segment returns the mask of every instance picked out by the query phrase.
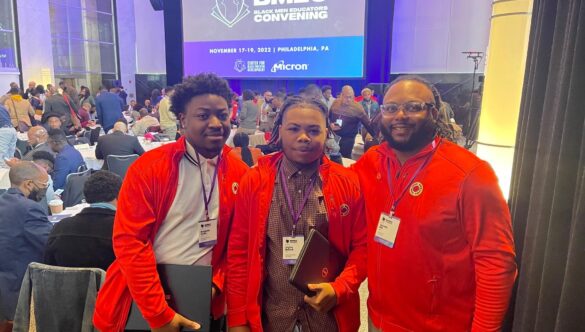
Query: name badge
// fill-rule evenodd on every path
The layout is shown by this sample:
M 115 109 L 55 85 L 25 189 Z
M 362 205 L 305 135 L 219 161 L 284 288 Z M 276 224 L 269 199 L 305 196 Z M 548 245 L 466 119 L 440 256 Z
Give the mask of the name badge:
M 198 222 L 199 232 L 199 248 L 205 248 L 213 246 L 217 243 L 217 231 L 218 219 L 209 219 L 211 220 L 206 220 Z
M 284 237 L 282 242 L 283 246 L 283 260 L 286 265 L 294 265 L 304 245 L 304 236 L 296 236 L 294 237 Z
M 395 242 L 400 223 L 400 219 L 398 217 L 384 213 L 381 213 L 374 239 L 374 241 L 386 246 L 393 249 Z

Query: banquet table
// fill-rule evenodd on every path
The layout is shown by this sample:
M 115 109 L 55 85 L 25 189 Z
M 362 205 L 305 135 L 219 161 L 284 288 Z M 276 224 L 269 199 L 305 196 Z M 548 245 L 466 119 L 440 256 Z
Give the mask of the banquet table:
M 254 147 L 258 145 L 262 145 L 266 144 L 265 133 L 261 131 L 256 131 L 254 135 L 249 135 L 249 146 Z M 233 142 L 233 138 L 238 130 L 236 128 L 232 128 L 230 134 L 225 144 L 231 147 L 234 147 Z
M 69 207 L 63 210 L 62 212 L 55 214 L 52 215 L 48 218 L 50 222 L 55 223 L 59 222 L 61 219 L 74 216 L 81 212 L 85 207 L 89 207 L 89 203 L 81 203 L 74 206 Z
M 80 145 L 76 145 L 75 147 L 81 154 L 89 170 L 90 169 L 99 170 L 103 167 L 104 160 L 100 160 L 95 157 L 95 150 L 96 146 L 90 146 L 86 144 L 82 144 Z M 145 151 L 149 151 L 166 144 L 174 142 L 175 141 L 161 142 L 152 142 L 146 141 L 139 136 L 139 141 L 141 145 Z
M 0 168 L 0 189 L 6 189 L 10 188 L 9 172 L 9 168 Z

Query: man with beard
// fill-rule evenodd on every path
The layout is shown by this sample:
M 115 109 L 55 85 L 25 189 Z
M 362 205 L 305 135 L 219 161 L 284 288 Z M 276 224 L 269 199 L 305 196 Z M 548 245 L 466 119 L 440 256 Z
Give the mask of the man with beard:
M 116 259 L 108 269 L 105 283 L 98 295 L 93 323 L 101 332 L 120 331 L 124 328 L 132 299 L 153 331 L 179 331 L 182 327 L 199 328 L 199 324 L 189 320 L 174 311 L 168 304 L 156 268 L 156 264 L 197 265 L 212 265 L 211 305 L 214 318 L 218 320 L 225 312 L 225 275 L 227 239 L 232 220 L 235 200 L 241 176 L 248 170 L 247 165 L 229 153 L 232 149 L 224 145 L 230 133 L 230 109 L 232 92 L 226 81 L 212 74 L 202 74 L 186 79 L 177 86 L 171 99 L 172 109 L 181 125 L 184 135 L 177 141 L 147 152 L 135 161 L 129 168 L 119 195 L 112 238 Z M 210 236 L 202 236 L 201 228 L 216 229 Z M 217 324 L 216 320 L 212 325 L 211 331 L 218 331 Z
M 11 187 L 8 191 L 0 196 L 0 253 L 0 305 L 0 328 L 5 328 L 14 317 L 21 283 L 29 263 L 41 261 L 44 248 L 52 226 L 47 218 L 47 213 L 38 202 L 44 198 L 49 182 L 48 174 L 42 167 L 30 161 L 22 161 L 13 166 L 10 170 L 9 175 Z
M 515 253 L 509 211 L 491 166 L 471 153 L 441 137 L 445 125 L 438 120 L 439 95 L 430 83 L 417 76 L 403 76 L 391 83 L 383 101 L 380 128 L 386 142 L 369 150 L 353 167 L 359 177 L 364 197 L 368 231 L 369 331 L 500 331 L 516 275 Z

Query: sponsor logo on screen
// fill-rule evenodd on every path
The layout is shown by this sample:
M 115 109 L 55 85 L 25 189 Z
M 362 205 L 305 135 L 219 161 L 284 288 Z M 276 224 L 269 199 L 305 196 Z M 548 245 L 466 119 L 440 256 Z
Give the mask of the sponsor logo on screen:
M 250 14 L 249 6 L 245 3 L 245 0 L 215 0 L 215 6 L 213 7 L 211 15 L 218 20 L 227 26 L 227 27 L 231 28 L 239 22 L 244 18 Z
M 308 71 L 309 64 L 288 64 L 283 60 L 281 60 L 273 65 L 270 72 L 274 73 L 282 71 Z
M 235 62 L 234 66 L 234 70 L 235 70 L 240 73 L 246 70 L 246 64 L 243 60 L 239 59 L 238 58 Z

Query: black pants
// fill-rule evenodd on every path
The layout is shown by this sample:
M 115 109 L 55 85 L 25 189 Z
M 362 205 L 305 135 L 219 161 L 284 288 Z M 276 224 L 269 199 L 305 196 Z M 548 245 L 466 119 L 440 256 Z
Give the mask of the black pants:
M 350 158 L 351 160 L 353 148 L 355 143 L 355 135 L 352 136 L 341 136 L 341 138 L 339 142 L 340 150 L 341 155 L 346 158 Z

